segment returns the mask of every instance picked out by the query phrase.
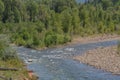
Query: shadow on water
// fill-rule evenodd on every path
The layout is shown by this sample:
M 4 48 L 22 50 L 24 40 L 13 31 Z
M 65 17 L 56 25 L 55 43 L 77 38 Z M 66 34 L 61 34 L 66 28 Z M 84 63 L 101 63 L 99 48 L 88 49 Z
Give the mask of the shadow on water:
M 117 43 L 117 41 L 108 41 L 104 42 L 93 43 L 85 44 L 79 44 L 66 46 L 62 48 L 55 48 L 49 49 L 38 51 L 39 50 L 34 50 L 22 47 L 16 47 L 18 52 L 18 54 L 25 62 L 28 66 L 29 69 L 34 70 L 36 74 L 40 77 L 40 80 L 120 80 L 120 76 L 111 74 L 112 73 L 105 72 L 101 70 L 95 69 L 94 67 L 83 64 L 71 59 L 72 56 L 81 54 L 88 50 L 93 49 L 99 47 L 105 47 L 118 44 Z M 30 60 L 33 62 L 28 62 L 28 60 Z

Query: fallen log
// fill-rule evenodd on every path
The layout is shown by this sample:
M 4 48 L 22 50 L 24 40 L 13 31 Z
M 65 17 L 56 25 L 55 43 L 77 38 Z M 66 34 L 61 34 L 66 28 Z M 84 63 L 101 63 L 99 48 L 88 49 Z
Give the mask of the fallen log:
M 2 76 L 0 76 L 0 80 L 2 79 L 3 80 L 8 80 L 8 79 Z
M 14 68 L 0 68 L 0 71 L 18 71 L 18 69 Z

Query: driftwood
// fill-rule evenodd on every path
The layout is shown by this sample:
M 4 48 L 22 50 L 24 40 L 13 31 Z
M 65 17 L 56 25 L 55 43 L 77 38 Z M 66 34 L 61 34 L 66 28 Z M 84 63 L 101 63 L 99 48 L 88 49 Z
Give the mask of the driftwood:
M 16 68 L 1 68 L 0 66 L 0 71 L 18 71 L 18 69 Z M 12 80 L 14 79 L 10 78 L 9 79 L 2 76 L 0 76 L 0 80 L 2 79 L 3 80 Z
M 11 80 L 9 79 L 8 79 L 2 76 L 0 76 L 0 80 L 2 79 L 3 80 Z
M 18 69 L 14 68 L 0 68 L 0 71 L 18 71 Z
M 2 76 L 0 76 L 0 80 L 2 79 L 3 80 L 14 80 L 11 78 L 8 79 Z

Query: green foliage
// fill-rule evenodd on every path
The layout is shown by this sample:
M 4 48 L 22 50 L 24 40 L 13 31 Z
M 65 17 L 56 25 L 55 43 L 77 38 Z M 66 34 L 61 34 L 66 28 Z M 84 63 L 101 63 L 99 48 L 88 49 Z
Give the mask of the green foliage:
M 10 36 L 10 40 L 17 45 L 35 48 L 57 45 L 58 44 L 63 44 L 68 42 L 71 41 L 72 36 L 74 35 L 87 36 L 95 34 L 116 33 L 120 33 L 120 0 L 86 0 L 86 2 L 82 4 L 78 4 L 75 0 L 0 0 L 0 33 L 3 34 L 7 34 Z
M 1 16 L 4 11 L 4 3 L 0 0 L 0 18 L 1 20 Z
M 4 56 L 5 50 L 8 46 L 9 45 L 5 43 L 7 43 L 6 40 L 3 39 L 4 36 L 0 36 L 0 55 L 2 59 Z
M 15 58 L 16 58 L 15 51 L 11 49 L 11 47 L 9 45 L 9 41 L 7 37 L 8 36 L 2 35 L 0 35 L 0 59 L 4 61 L 9 60 Z
M 71 41 L 71 40 L 70 36 L 61 34 L 57 34 L 54 32 L 50 31 L 46 33 L 44 43 L 45 41 L 45 45 L 48 47 L 52 45 L 63 44 Z
M 38 5 L 35 1 L 31 0 L 26 3 L 28 3 L 27 6 L 27 10 L 30 18 L 28 19 L 31 21 L 36 21 L 36 19 L 38 12 Z
M 71 37 L 67 35 L 65 35 L 64 38 L 64 43 L 69 42 L 71 41 Z
M 65 42 L 64 35 L 58 34 L 57 35 L 57 44 L 64 44 Z
M 56 38 L 57 40 L 56 35 L 52 34 L 48 34 L 47 36 L 46 34 L 45 40 L 45 44 L 48 48 L 50 45 L 55 45 L 56 43 Z

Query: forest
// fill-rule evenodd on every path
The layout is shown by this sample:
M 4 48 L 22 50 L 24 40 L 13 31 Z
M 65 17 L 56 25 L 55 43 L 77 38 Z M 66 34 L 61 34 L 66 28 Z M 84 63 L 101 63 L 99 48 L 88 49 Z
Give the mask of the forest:
M 11 43 L 13 43 L 19 46 L 25 46 L 31 48 L 37 48 L 48 47 L 66 43 L 71 41 L 74 35 L 78 35 L 84 37 L 84 36 L 88 36 L 96 34 L 107 34 L 120 33 L 120 0 L 87 0 L 83 3 L 77 3 L 76 0 L 0 0 L 0 34 L 3 35 L 9 36 L 10 38 Z

